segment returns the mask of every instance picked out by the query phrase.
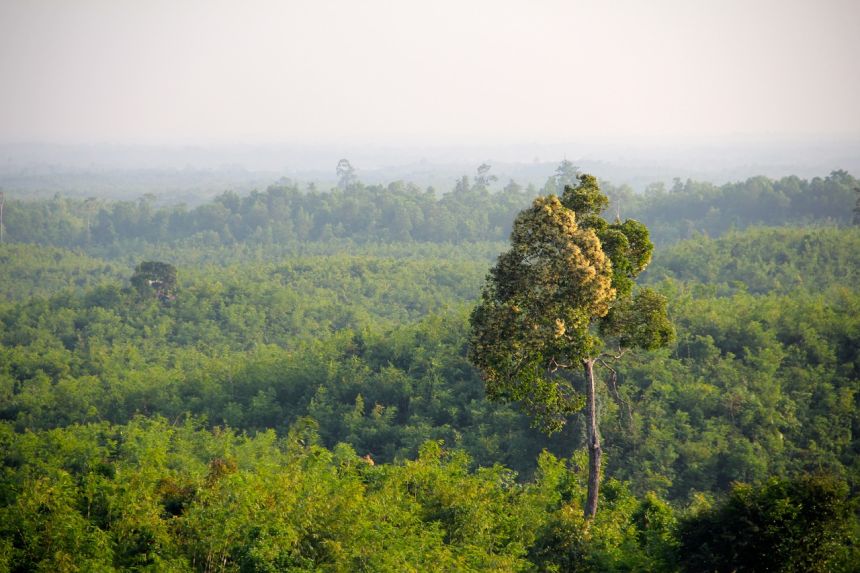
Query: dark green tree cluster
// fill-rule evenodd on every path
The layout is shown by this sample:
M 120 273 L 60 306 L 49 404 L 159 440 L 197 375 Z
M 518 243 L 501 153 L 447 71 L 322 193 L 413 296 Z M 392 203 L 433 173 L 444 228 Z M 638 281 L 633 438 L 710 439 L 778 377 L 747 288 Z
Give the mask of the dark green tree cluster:
M 684 571 L 746 572 L 771 571 L 798 573 L 829 572 L 840 566 L 857 566 L 858 548 L 846 547 L 845 540 L 850 538 L 852 525 L 852 507 L 845 501 L 847 493 L 845 485 L 830 478 L 811 475 L 794 480 L 772 478 L 757 486 L 742 484 L 735 487 L 725 501 L 718 506 L 694 512 L 681 523 L 679 529 L 680 552 Z
M 130 280 L 131 285 L 143 296 L 153 295 L 163 302 L 168 302 L 174 300 L 177 286 L 177 269 L 169 263 L 154 261 L 146 261 L 137 266 Z

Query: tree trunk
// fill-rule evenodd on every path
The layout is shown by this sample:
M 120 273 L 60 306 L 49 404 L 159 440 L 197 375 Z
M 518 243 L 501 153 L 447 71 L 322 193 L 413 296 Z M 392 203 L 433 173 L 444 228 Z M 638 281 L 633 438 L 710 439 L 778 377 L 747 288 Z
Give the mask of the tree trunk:
M 584 360 L 586 379 L 586 396 L 587 432 L 589 463 L 589 468 L 587 498 L 585 508 L 585 518 L 590 519 L 596 515 L 600 480 L 601 457 L 602 453 L 597 423 L 594 370 L 594 359 Z

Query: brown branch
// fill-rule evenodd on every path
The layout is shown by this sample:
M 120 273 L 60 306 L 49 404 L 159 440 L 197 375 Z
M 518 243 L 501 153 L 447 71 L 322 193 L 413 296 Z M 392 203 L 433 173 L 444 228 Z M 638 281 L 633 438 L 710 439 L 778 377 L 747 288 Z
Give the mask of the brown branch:
M 604 366 L 608 368 L 608 367 L 605 361 L 606 358 L 610 358 L 613 362 L 621 359 L 626 353 L 630 351 L 630 348 L 618 348 L 618 354 L 606 353 L 601 353 L 598 359 Z
M 550 368 L 548 368 L 550 373 L 555 373 L 559 369 L 570 369 L 570 364 L 564 364 L 558 363 L 554 357 L 550 359 Z
M 609 371 L 610 375 L 606 381 L 608 388 L 614 399 L 619 406 L 624 406 L 627 412 L 629 426 L 632 427 L 633 422 L 632 409 L 630 402 L 622 398 L 617 387 L 617 371 L 613 368 L 602 358 L 598 358 L 597 362 Z M 626 348 L 618 357 L 622 356 L 626 352 Z

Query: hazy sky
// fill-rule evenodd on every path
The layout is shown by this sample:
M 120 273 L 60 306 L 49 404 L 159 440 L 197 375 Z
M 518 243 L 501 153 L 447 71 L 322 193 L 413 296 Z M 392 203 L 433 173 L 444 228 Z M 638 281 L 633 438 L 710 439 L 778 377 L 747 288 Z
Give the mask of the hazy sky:
M 529 141 L 554 142 L 585 138 L 662 139 L 742 135 L 766 137 L 813 134 L 860 135 L 860 0 L 741 0 L 531 1 L 289 0 L 227 2 L 168 0 L 0 0 L 0 141 L 171 143 L 285 142 L 485 143 Z

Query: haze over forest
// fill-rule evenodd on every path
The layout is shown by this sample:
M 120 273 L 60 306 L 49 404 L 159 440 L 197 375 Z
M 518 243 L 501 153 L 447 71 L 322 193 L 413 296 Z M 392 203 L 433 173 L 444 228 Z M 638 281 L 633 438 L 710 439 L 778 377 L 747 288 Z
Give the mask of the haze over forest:
M 155 171 L 171 188 L 187 190 L 193 185 L 170 174 L 174 170 L 219 172 L 200 175 L 207 192 L 259 187 L 282 176 L 323 184 L 333 182 L 336 162 L 346 156 L 369 184 L 404 179 L 443 189 L 484 161 L 494 165 L 501 181 L 542 184 L 558 162 L 566 158 L 603 179 L 641 189 L 653 181 L 692 177 L 719 183 L 761 174 L 815 176 L 837 169 L 857 171 L 860 154 L 860 82 L 855 55 L 860 52 L 860 7 L 851 0 L 816 2 L 612 2 L 448 2 L 424 4 L 375 0 L 368 2 L 201 2 L 117 4 L 101 0 L 78 2 L 4 2 L 0 9 L 0 74 L 7 89 L 0 91 L 0 184 L 10 192 L 82 192 L 81 174 L 94 174 L 95 187 L 136 190 L 127 171 Z
M 156 0 L 0 1 L 0 507 L 0 571 L 361 572 L 698 573 L 703 572 L 857 573 L 860 561 L 860 27 L 857 0 L 531 0 L 409 2 L 401 0 Z

